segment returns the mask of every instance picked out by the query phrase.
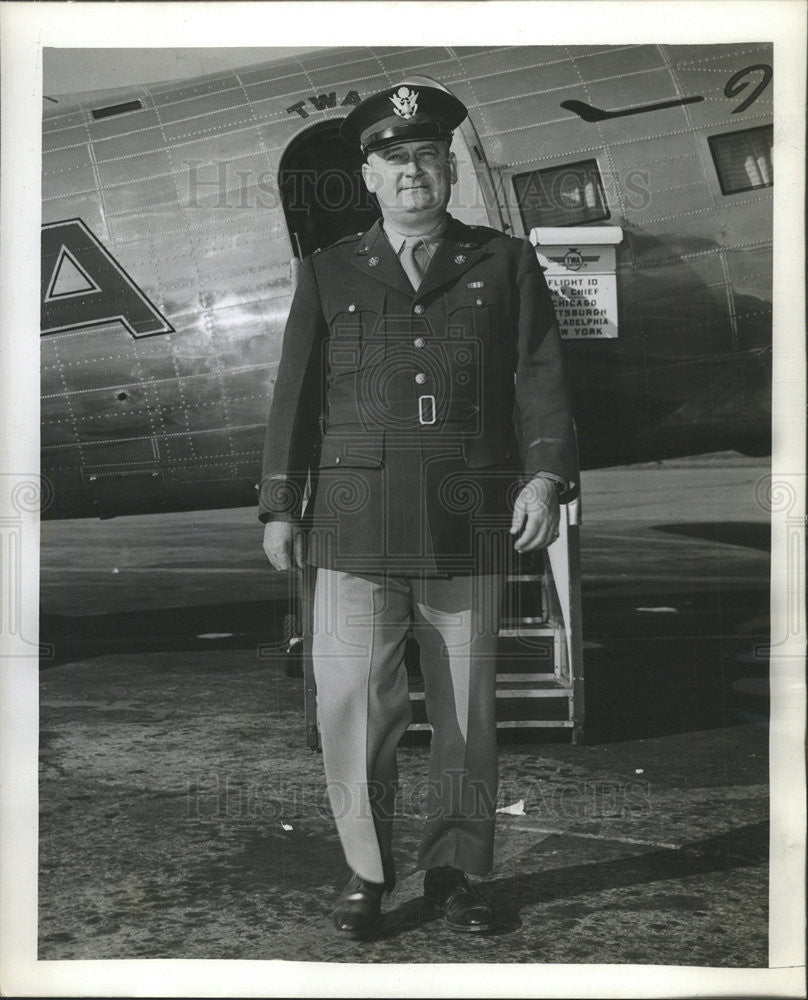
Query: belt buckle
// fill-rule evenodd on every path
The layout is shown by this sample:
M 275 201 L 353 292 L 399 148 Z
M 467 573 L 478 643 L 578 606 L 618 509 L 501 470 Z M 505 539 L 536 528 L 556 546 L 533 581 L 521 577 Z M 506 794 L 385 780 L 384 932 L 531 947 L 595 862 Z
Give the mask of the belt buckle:
M 436 421 L 436 414 L 435 399 L 434 395 L 421 395 L 418 399 L 418 407 L 419 423 L 422 425 L 433 425 Z

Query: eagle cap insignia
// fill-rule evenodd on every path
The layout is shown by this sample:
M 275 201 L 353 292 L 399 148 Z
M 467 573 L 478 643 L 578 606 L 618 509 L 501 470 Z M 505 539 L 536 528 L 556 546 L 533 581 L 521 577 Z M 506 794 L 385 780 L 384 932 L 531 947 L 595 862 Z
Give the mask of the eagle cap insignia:
M 420 94 L 406 86 L 399 86 L 390 98 L 394 106 L 394 110 L 396 114 L 405 119 L 411 118 L 417 111 L 417 101 Z

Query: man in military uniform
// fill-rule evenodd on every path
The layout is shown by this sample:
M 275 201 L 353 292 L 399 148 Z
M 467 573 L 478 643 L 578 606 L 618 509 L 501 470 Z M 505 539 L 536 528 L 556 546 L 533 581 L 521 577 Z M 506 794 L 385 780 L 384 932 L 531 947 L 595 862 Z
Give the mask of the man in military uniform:
M 341 135 L 364 151 L 363 181 L 377 199 L 383 218 L 364 233 L 347 237 L 303 260 L 286 330 L 267 432 L 260 516 L 266 523 L 264 548 L 274 567 L 284 570 L 307 561 L 316 568 L 312 650 L 326 776 L 330 799 L 351 876 L 333 912 L 338 931 L 357 938 L 370 933 L 380 918 L 382 896 L 395 882 L 391 837 L 397 781 L 396 746 L 411 721 L 404 651 L 409 629 L 417 636 L 432 738 L 427 818 L 418 857 L 426 897 L 458 931 L 489 931 L 495 924 L 491 907 L 467 876 L 488 874 L 492 866 L 496 788 L 495 652 L 503 577 L 508 549 L 525 552 L 549 545 L 558 534 L 559 495 L 571 489 L 577 476 L 571 419 L 551 298 L 531 245 L 494 230 L 460 224 L 445 211 L 457 175 L 451 135 L 468 113 L 460 100 L 438 88 L 402 83 L 362 101 L 343 122 Z M 304 484 L 312 477 L 305 534 L 300 523 Z

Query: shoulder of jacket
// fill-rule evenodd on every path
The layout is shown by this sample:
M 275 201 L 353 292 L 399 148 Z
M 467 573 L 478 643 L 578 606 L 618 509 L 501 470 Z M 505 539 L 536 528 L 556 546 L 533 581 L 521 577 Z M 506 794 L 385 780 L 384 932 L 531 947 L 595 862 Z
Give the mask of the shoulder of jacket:
M 313 251 L 312 256 L 327 252 L 337 247 L 355 243 L 364 235 L 364 232 L 358 232 L 344 236 L 330 244 L 323 247 L 318 248 Z
M 473 238 L 484 244 L 495 242 L 501 242 L 502 246 L 511 249 L 521 249 L 526 241 L 525 238 L 510 235 L 494 228 L 480 225 L 466 225 L 465 227 Z

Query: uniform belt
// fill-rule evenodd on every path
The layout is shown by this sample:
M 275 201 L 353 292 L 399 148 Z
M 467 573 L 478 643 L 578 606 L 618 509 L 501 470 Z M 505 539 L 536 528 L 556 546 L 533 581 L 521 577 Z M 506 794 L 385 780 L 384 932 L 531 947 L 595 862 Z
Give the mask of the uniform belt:
M 424 394 L 415 398 L 413 416 L 418 422 L 419 427 L 427 428 L 431 426 L 440 429 L 445 428 L 450 424 L 473 431 L 476 427 L 479 407 L 471 403 L 459 400 L 442 402 L 432 394 Z M 354 427 L 366 430 L 397 430 L 395 415 L 391 413 L 389 419 L 375 424 L 369 420 L 364 421 L 355 417 L 356 410 L 352 407 L 336 407 L 332 406 L 327 424 L 328 428 L 341 427 L 347 428 Z M 345 419 L 340 419 L 342 415 L 338 409 L 343 409 Z
M 368 423 L 342 422 L 337 423 L 329 421 L 326 428 L 327 433 L 356 434 L 360 439 L 362 434 L 375 434 L 386 433 L 394 435 L 404 435 L 415 432 L 428 432 L 434 429 L 436 433 L 474 434 L 474 427 L 470 428 L 468 421 L 443 421 L 439 419 L 432 423 L 420 423 L 408 426 L 395 425 L 391 423 L 387 424 L 372 425 Z

